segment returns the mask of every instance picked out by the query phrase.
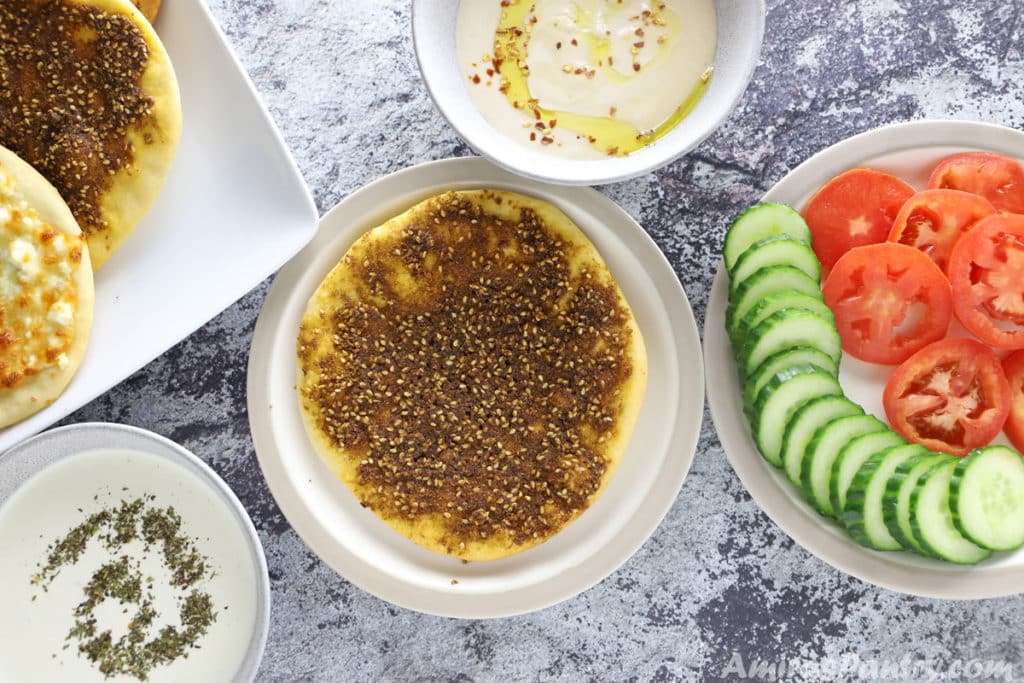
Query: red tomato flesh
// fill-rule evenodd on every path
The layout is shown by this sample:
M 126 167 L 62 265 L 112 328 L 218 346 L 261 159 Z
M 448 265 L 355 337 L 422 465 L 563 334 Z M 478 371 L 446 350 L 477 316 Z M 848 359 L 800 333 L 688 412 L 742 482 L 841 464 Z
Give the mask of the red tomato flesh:
M 915 353 L 895 370 L 888 381 L 883 394 L 885 412 L 892 427 L 910 442 L 919 444 L 933 450 L 960 456 L 991 442 L 1002 429 L 1010 410 L 1010 386 L 997 356 L 987 347 L 972 339 L 945 339 L 929 345 Z
M 1003 368 L 1008 381 L 1010 394 L 1010 410 L 1004 429 L 1007 436 L 1017 450 L 1024 452 L 1024 351 L 1017 351 L 1003 360 Z
M 1024 216 L 1009 214 L 997 214 L 981 220 L 954 245 L 946 270 L 952 286 L 954 312 L 965 328 L 983 342 L 1000 348 L 1011 349 L 1024 348 Z
M 812 233 L 814 250 L 826 271 L 832 268 L 842 255 L 855 247 L 884 242 L 890 233 L 894 220 L 903 204 L 914 194 L 914 188 L 898 178 L 872 169 L 855 168 L 838 175 L 821 187 L 804 208 L 803 215 Z
M 952 155 L 940 162 L 933 171 L 929 180 L 928 188 L 959 190 L 979 195 L 987 199 L 997 210 L 1013 213 L 1024 213 L 1024 170 L 1018 160 L 987 152 L 970 152 Z
M 823 290 L 825 301 L 834 314 L 844 350 L 863 361 L 892 365 L 901 363 L 924 346 L 941 338 L 946 334 L 952 316 L 951 287 L 940 269 L 922 252 L 902 244 L 884 243 L 852 249 L 840 258 L 826 280 Z
M 941 269 L 945 270 L 949 255 L 955 243 L 963 233 L 971 229 L 980 220 L 997 212 L 985 197 L 956 190 L 931 189 L 914 194 L 903 206 L 896 217 L 887 240 L 911 246 L 927 254 Z

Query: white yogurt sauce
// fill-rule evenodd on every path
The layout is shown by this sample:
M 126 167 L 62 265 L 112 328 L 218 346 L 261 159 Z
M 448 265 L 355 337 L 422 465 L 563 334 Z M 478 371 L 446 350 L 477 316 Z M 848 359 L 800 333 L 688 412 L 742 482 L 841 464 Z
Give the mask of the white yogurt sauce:
M 567 158 L 592 159 L 627 153 L 649 143 L 681 121 L 687 106 L 694 105 L 709 77 L 716 44 L 716 16 L 713 0 L 514 0 L 504 8 L 500 0 L 462 0 L 455 29 L 458 56 L 473 102 L 498 131 L 520 142 Z M 516 97 L 517 86 L 508 87 L 509 66 L 508 35 L 499 31 L 502 20 L 516 17 L 525 34 L 518 55 L 533 105 Z M 636 137 L 636 132 L 650 136 L 626 150 L 622 140 Z M 628 133 L 618 124 L 629 124 L 633 133 Z M 545 113 L 539 118 L 534 105 Z M 522 106 L 514 106 L 509 95 Z
M 95 512 L 150 494 L 156 497 L 147 507 L 173 507 L 182 519 L 182 533 L 194 541 L 197 550 L 208 558 L 217 575 L 196 586 L 211 595 L 218 616 L 200 642 L 201 648 L 167 666 L 153 667 L 148 679 L 154 683 L 178 681 L 230 681 L 245 657 L 255 623 L 257 604 L 257 581 L 247 541 L 230 508 L 211 493 L 207 484 L 180 465 L 153 455 L 133 451 L 97 450 L 66 458 L 41 471 L 17 490 L 0 508 L 0 681 L 136 681 L 130 676 L 106 678 L 77 650 L 77 641 L 64 641 L 74 622 L 73 609 L 84 599 L 83 588 L 96 569 L 115 557 L 94 537 L 77 563 L 63 568 L 45 593 L 29 583 L 46 561 L 48 545 L 61 538 Z M 178 605 L 167 583 L 171 575 L 156 552 L 144 555 L 142 542 L 134 541 L 116 553 L 142 557 L 141 572 L 154 578 L 154 606 L 159 614 L 149 632 L 151 638 L 165 625 L 179 626 Z M 118 600 L 107 600 L 96 609 L 99 630 L 112 629 L 115 640 L 126 632 L 132 606 L 126 615 Z

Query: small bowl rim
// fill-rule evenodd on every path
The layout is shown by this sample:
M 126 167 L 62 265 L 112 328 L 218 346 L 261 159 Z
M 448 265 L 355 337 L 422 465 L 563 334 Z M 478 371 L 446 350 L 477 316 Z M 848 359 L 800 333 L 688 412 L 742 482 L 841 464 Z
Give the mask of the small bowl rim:
M 235 673 L 234 680 L 255 681 L 268 642 L 271 606 L 271 593 L 268 570 L 264 549 L 254 525 L 244 506 L 229 485 L 204 461 L 185 447 L 168 438 L 144 428 L 124 424 L 103 422 L 83 422 L 54 428 L 35 435 L 15 445 L 0 455 L 0 463 L 25 450 L 36 449 L 50 441 L 72 439 L 83 432 L 93 432 L 99 437 L 116 432 L 133 440 L 129 445 L 111 445 L 112 449 L 134 450 L 175 462 L 196 476 L 226 504 L 237 522 L 249 548 L 256 576 L 257 603 L 252 632 L 246 652 Z M 62 461 L 102 447 L 88 445 L 59 456 L 28 472 L 0 503 L 0 509 L 31 481 L 44 471 Z
M 624 165 L 635 166 L 624 162 L 637 157 L 618 157 L 607 160 L 574 160 L 557 157 L 551 157 L 563 163 L 571 164 L 580 170 L 572 177 L 556 174 L 547 174 L 530 166 L 518 164 L 514 159 L 502 158 L 480 147 L 467 132 L 464 116 L 451 100 L 446 100 L 437 93 L 438 85 L 424 59 L 418 18 L 427 12 L 424 6 L 425 0 L 411 0 L 411 21 L 414 52 L 421 79 L 434 106 L 447 122 L 474 153 L 484 157 L 505 170 L 536 181 L 562 185 L 579 186 L 605 185 L 636 178 L 661 169 L 692 151 L 717 130 L 736 108 L 748 89 L 760 60 L 764 37 L 767 11 L 766 0 L 743 0 L 754 5 L 756 14 L 756 34 L 749 44 L 750 56 L 739 75 L 742 85 L 721 99 L 720 109 L 706 128 L 695 136 L 681 139 L 683 143 L 674 148 L 669 145 L 670 137 L 659 140 L 661 146 L 651 145 L 650 149 L 672 150 L 652 157 L 649 163 L 622 170 L 602 171 L 603 167 L 615 169 Z M 452 0 L 460 3 L 464 0 Z

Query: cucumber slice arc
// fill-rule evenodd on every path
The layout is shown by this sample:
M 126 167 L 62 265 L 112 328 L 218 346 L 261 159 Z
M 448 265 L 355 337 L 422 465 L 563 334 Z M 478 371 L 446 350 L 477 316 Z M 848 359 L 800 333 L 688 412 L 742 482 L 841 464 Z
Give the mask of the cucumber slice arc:
M 767 267 L 786 265 L 794 266 L 819 283 L 821 279 L 821 265 L 813 250 L 805 243 L 786 235 L 775 235 L 758 241 L 741 254 L 730 273 L 730 298 L 748 277 Z
M 992 552 L 975 544 L 963 536 L 955 527 L 949 503 L 950 484 L 958 461 L 943 461 L 936 465 L 919 479 L 911 495 L 910 504 L 910 524 L 914 537 L 925 550 L 937 557 L 958 564 L 975 564 L 989 556 Z
M 904 549 L 904 545 L 890 533 L 884 519 L 883 506 L 884 495 L 888 482 L 899 465 L 909 460 L 917 459 L 930 453 L 927 448 L 914 443 L 890 448 L 871 455 L 857 471 L 848 489 L 841 519 L 851 536 L 862 545 L 881 551 L 892 551 Z
M 783 437 L 781 456 L 786 473 L 791 482 L 797 486 L 801 485 L 803 459 L 809 443 L 819 428 L 840 417 L 863 415 L 863 409 L 844 396 L 825 396 L 807 402 L 795 412 L 786 427 Z
M 801 470 L 801 484 L 808 499 L 821 515 L 834 516 L 830 495 L 829 486 L 833 465 L 841 449 L 853 439 L 864 434 L 889 431 L 887 425 L 871 415 L 859 415 L 835 419 L 819 429 L 812 438 L 805 452 Z
M 834 376 L 813 365 L 798 365 L 787 369 L 775 376 L 762 390 L 755 405 L 752 429 L 758 448 L 766 460 L 777 467 L 782 465 L 779 456 L 785 427 L 793 413 L 802 405 L 812 399 L 825 395 L 842 396 L 842 389 Z
M 789 206 L 772 203 L 759 203 L 743 212 L 732 224 L 726 235 L 723 250 L 723 257 L 727 270 L 731 273 L 735 264 L 741 255 L 753 244 L 768 237 L 785 234 L 810 245 L 812 240 L 811 233 L 802 216 Z
M 763 299 L 775 293 L 793 291 L 805 294 L 823 301 L 823 296 L 819 283 L 794 266 L 773 266 L 761 270 L 747 278 L 731 300 L 726 312 L 726 331 L 734 334 L 740 321 Z
M 918 457 L 913 457 L 897 465 L 887 484 L 883 497 L 883 516 L 885 524 L 893 537 L 905 547 L 926 556 L 932 555 L 922 547 L 913 534 L 910 521 L 910 503 L 911 495 L 919 479 L 940 462 L 952 460 L 953 456 L 937 453 L 931 453 Z
M 906 445 L 906 441 L 897 433 L 890 430 L 883 432 L 863 435 L 853 440 L 841 449 L 833 465 L 829 486 L 829 493 L 831 506 L 837 518 L 841 519 L 845 510 L 847 493 L 858 471 L 865 462 L 876 453 L 898 446 Z
M 810 364 L 818 367 L 834 376 L 838 376 L 838 366 L 834 360 L 821 350 L 808 346 L 801 346 L 781 351 L 767 358 L 754 372 L 751 376 L 745 379 L 743 390 L 743 399 L 745 412 L 750 413 L 760 392 L 776 374 L 792 366 Z
M 825 353 L 838 365 L 841 355 L 841 340 L 833 323 L 811 312 L 798 309 L 784 309 L 773 314 L 751 331 L 739 355 L 739 369 L 743 377 L 750 377 L 758 367 L 771 356 L 781 351 L 802 346 L 809 346 L 817 348 Z
M 802 309 L 815 313 L 828 320 L 834 324 L 834 315 L 819 295 L 810 295 L 797 291 L 781 291 L 767 296 L 755 304 L 744 317 L 733 321 L 733 328 L 727 331 L 736 351 L 740 350 L 749 332 L 771 315 L 780 310 L 787 309 Z
M 991 550 L 1012 550 L 1024 545 L 1024 458 L 1013 449 L 1003 446 L 990 446 L 973 451 L 957 463 L 952 475 L 950 489 L 950 506 L 953 521 L 958 531 L 975 544 Z

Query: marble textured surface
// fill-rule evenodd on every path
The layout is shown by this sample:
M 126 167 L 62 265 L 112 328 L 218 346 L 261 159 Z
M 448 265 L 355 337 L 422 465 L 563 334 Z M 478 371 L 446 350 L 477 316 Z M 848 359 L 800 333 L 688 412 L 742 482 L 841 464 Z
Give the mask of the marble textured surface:
M 707 416 L 692 470 L 666 520 L 635 557 L 607 580 L 573 600 L 532 615 L 488 622 L 439 619 L 392 607 L 340 579 L 306 548 L 277 509 L 256 464 L 244 406 L 246 358 L 254 322 L 266 291 L 266 282 L 198 332 L 68 420 L 107 420 L 142 426 L 179 441 L 209 462 L 239 494 L 261 534 L 269 565 L 275 606 L 261 680 L 578 680 L 582 679 L 713 680 L 748 671 L 754 659 L 765 663 L 894 659 L 996 659 L 1015 663 L 1014 678 L 1024 678 L 1024 597 L 962 604 L 908 597 L 881 590 L 841 574 L 794 544 L 754 504 L 729 466 Z M 687 157 L 657 173 L 603 189 L 649 231 L 674 264 L 701 324 L 725 223 L 791 168 L 820 148 L 875 125 L 927 116 L 977 119 L 1024 127 L 1024 2 L 999 0 L 772 0 L 762 61 L 743 103 L 719 131 Z M 282 131 L 323 212 L 365 182 L 414 163 L 470 153 L 433 107 L 418 77 L 412 51 L 408 0 L 208 0 Z M 795 680 L 841 678 L 792 666 L 784 678 Z M 779 672 L 760 668 L 755 678 L 773 680 Z

